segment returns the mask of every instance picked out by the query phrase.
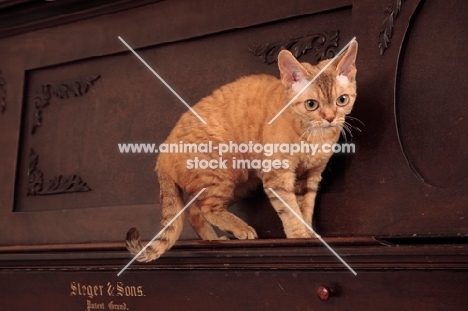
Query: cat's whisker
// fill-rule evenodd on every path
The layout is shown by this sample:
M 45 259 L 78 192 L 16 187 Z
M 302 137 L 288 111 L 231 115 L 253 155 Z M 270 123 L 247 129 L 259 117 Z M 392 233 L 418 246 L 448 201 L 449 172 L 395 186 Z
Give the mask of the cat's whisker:
M 315 137 L 317 133 L 317 131 L 315 128 L 313 131 L 313 135 L 312 140 L 315 141 Z M 309 135 L 310 137 L 310 134 Z
M 309 132 L 309 134 L 307 138 L 308 143 L 309 142 L 309 138 L 312 133 L 312 132 L 313 131 Z M 312 139 L 314 139 L 316 131 L 314 130 L 313 129 L 314 135 Z
M 356 121 L 360 123 L 364 128 L 365 126 L 365 124 L 360 119 L 350 116 L 346 116 L 347 119 Z M 349 125 L 349 122 L 348 123 Z
M 358 127 L 353 125 L 348 122 L 343 123 L 345 124 L 347 128 L 351 130 L 352 129 L 354 129 L 358 131 L 358 132 L 362 132 L 362 130 Z
M 352 133 L 352 129 L 349 124 L 345 123 L 343 125 L 343 129 L 347 132 L 348 132 L 351 138 L 354 137 Z
M 341 133 L 344 139 L 345 139 L 345 143 L 347 143 L 347 136 L 345 131 L 343 127 L 341 129 Z
M 344 127 L 346 122 L 344 118 L 343 117 L 339 117 L 336 119 L 336 123 L 340 126 L 341 126 L 341 130 L 340 130 L 343 134 L 343 127 Z
M 309 126 L 304 133 L 300 136 L 299 140 L 303 138 L 301 137 L 304 137 L 305 134 L 311 130 L 312 126 Z M 308 137 L 309 137 L 310 136 L 310 132 L 309 135 Z M 308 138 L 307 138 L 307 139 L 308 142 Z
M 318 129 L 320 129 L 320 141 L 322 141 L 323 129 L 320 125 L 320 121 L 314 121 L 313 125 L 314 129 L 314 137 L 313 135 L 312 140 L 315 140 L 315 136 L 317 135 Z
M 354 136 L 352 132 L 354 130 L 359 131 L 357 132 L 362 132 L 360 128 L 348 122 L 347 122 L 346 118 L 350 118 L 351 119 L 356 120 L 362 124 L 364 124 L 359 119 L 352 117 L 341 117 L 337 118 L 337 123 L 341 125 L 341 133 L 346 142 L 347 142 L 348 138 L 348 134 L 350 138 L 353 138 Z

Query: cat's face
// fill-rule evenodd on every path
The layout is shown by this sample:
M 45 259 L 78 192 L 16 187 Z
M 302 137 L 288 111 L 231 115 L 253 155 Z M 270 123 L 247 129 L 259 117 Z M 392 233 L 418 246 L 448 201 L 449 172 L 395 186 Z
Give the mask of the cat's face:
M 309 86 L 294 100 L 289 109 L 291 109 L 295 118 L 299 120 L 302 130 L 340 131 L 342 125 L 345 121 L 345 116 L 351 112 L 356 98 L 356 71 L 355 62 L 357 50 L 357 42 L 353 41 L 347 51 L 338 58 L 328 68 L 315 78 L 314 82 Z M 289 51 L 282 51 L 277 59 L 281 74 L 282 82 L 289 93 L 289 97 L 292 98 L 298 94 L 319 72 L 330 60 L 323 61 L 316 66 L 305 63 L 299 63 Z

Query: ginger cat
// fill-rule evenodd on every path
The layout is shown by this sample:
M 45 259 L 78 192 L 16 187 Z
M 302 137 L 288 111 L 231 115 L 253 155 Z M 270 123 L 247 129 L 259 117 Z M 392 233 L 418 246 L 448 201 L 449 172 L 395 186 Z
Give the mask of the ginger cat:
M 351 112 L 356 98 L 356 69 L 355 62 L 358 46 L 354 39 L 345 52 L 336 59 L 271 125 L 267 123 L 331 60 L 325 60 L 314 66 L 307 63 L 299 63 L 289 51 L 283 49 L 278 56 L 278 65 L 281 75 L 281 79 L 266 75 L 256 75 L 244 77 L 234 82 L 223 86 L 192 107 L 208 124 L 203 124 L 190 110 L 183 114 L 164 143 L 201 143 L 224 144 L 228 142 L 270 144 L 296 144 L 302 141 L 320 146 L 337 142 L 345 125 L 345 116 Z M 202 188 L 207 188 L 187 209 L 188 219 L 200 238 L 207 240 L 225 239 L 215 232 L 213 225 L 239 239 L 256 239 L 256 230 L 227 210 L 233 200 L 262 183 L 272 205 L 280 217 L 287 238 L 308 238 L 314 236 L 268 188 L 272 188 L 311 227 L 315 199 L 322 172 L 332 155 L 332 151 L 313 154 L 299 153 L 293 155 L 277 152 L 269 156 L 262 153 L 248 153 L 234 152 L 223 154 L 223 159 L 264 160 L 280 160 L 281 167 L 267 171 L 263 169 L 234 168 L 229 164 L 224 168 L 212 169 L 188 168 L 187 161 L 195 158 L 209 160 L 218 159 L 218 153 L 159 153 L 156 169 L 160 185 L 160 196 L 162 207 L 162 226 L 167 225 Z M 183 216 L 176 219 L 136 260 L 143 262 L 155 260 L 174 245 L 182 230 Z M 142 248 L 137 228 L 131 228 L 127 234 L 127 249 L 135 256 Z M 297 199 L 296 192 L 304 196 Z M 184 204 L 183 193 L 188 197 Z

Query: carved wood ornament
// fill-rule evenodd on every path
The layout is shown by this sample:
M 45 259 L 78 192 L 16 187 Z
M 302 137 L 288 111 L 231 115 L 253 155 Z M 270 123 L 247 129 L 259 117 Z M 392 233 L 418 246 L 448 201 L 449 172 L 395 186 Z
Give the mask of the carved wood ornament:
M 260 57 L 264 63 L 271 64 L 276 62 L 279 52 L 283 49 L 288 49 L 297 58 L 305 54 L 310 50 L 314 53 L 315 59 L 318 62 L 322 60 L 332 58 L 336 55 L 339 37 L 339 30 L 334 30 L 332 31 L 309 35 L 304 37 L 264 44 L 249 49 L 254 55 Z
M 44 84 L 38 92 L 38 94 L 34 99 L 34 105 L 35 109 L 34 114 L 35 123 L 32 127 L 31 134 L 36 134 L 37 128 L 42 126 L 42 115 L 43 109 L 50 105 L 50 99 L 54 96 L 62 99 L 66 99 L 72 96 L 78 97 L 82 96 L 87 93 L 96 80 L 100 79 L 100 75 L 92 75 L 92 76 L 76 80 L 49 84 Z
M 27 195 L 48 195 L 68 193 L 79 192 L 86 192 L 91 190 L 83 180 L 77 175 L 60 175 L 53 177 L 49 182 L 44 183 L 43 172 L 37 168 L 39 157 L 31 147 L 29 158 L 28 179 L 28 186 Z M 33 115 L 35 122 L 32 127 L 31 131 L 31 135 L 35 134 L 38 128 L 42 126 L 42 115 L 43 109 L 49 106 L 52 97 L 66 99 L 72 96 L 79 97 L 87 93 L 92 85 L 100 78 L 100 75 L 93 75 L 88 77 L 71 81 L 47 84 L 41 86 L 37 96 L 34 99 L 34 111 Z
M 39 159 L 39 154 L 38 156 L 31 147 L 29 158 L 28 181 L 28 190 L 27 195 L 46 195 L 67 193 L 80 192 L 86 192 L 92 190 L 87 185 L 79 176 L 75 175 L 66 176 L 60 175 L 53 178 L 47 183 L 44 183 L 44 179 L 43 172 L 37 168 Z
M 380 54 L 383 55 L 389 44 L 393 33 L 394 23 L 398 15 L 401 10 L 402 4 L 402 0 L 391 0 L 391 1 L 385 10 L 388 14 L 383 21 L 380 29 L 379 36 L 379 42 Z

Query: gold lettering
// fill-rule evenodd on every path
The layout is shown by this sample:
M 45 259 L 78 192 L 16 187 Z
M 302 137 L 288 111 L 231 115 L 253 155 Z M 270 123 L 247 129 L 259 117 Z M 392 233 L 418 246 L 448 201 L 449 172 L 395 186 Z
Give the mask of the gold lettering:
M 117 296 L 121 296 L 120 297 L 124 296 L 124 295 L 125 291 L 124 293 L 123 283 L 121 282 L 117 282 Z
M 112 282 L 108 282 L 107 285 L 107 292 L 109 296 L 114 296 L 114 292 L 115 288 L 111 283 Z
M 105 310 L 105 306 L 104 303 L 94 303 L 89 300 L 87 300 L 87 311 L 96 310 Z
M 143 290 L 142 286 L 138 286 L 137 289 L 137 295 L 140 296 L 144 296 L 143 291 Z
M 103 292 L 104 286 L 102 285 L 88 285 L 82 284 L 78 282 L 70 282 L 70 290 L 71 288 L 70 296 L 86 296 L 91 299 L 99 296 L 103 296 Z
M 77 295 L 78 287 L 77 289 L 76 284 L 75 282 L 71 282 L 70 285 L 70 287 L 72 291 L 70 292 L 70 296 L 75 296 Z
M 91 301 L 98 297 L 141 297 L 145 296 L 143 286 L 133 285 L 128 285 L 123 282 L 107 282 L 106 285 L 92 284 L 84 284 L 79 282 L 71 281 L 69 284 L 69 295 L 75 297 L 82 296 L 86 297 L 86 311 L 97 310 L 102 310 L 106 309 L 113 310 L 127 310 L 127 306 L 125 302 L 115 303 L 112 301 L 106 305 L 105 303 L 98 303 Z
M 93 298 L 94 297 L 93 294 L 93 287 L 90 285 L 86 286 L 83 286 L 84 290 L 82 291 L 86 292 L 86 293 L 89 298 Z
M 128 297 L 136 296 L 136 287 L 134 286 L 126 286 L 125 289 L 125 295 Z
M 108 309 L 111 310 L 128 310 L 126 303 L 124 302 L 120 304 L 117 304 L 112 301 L 108 304 Z

